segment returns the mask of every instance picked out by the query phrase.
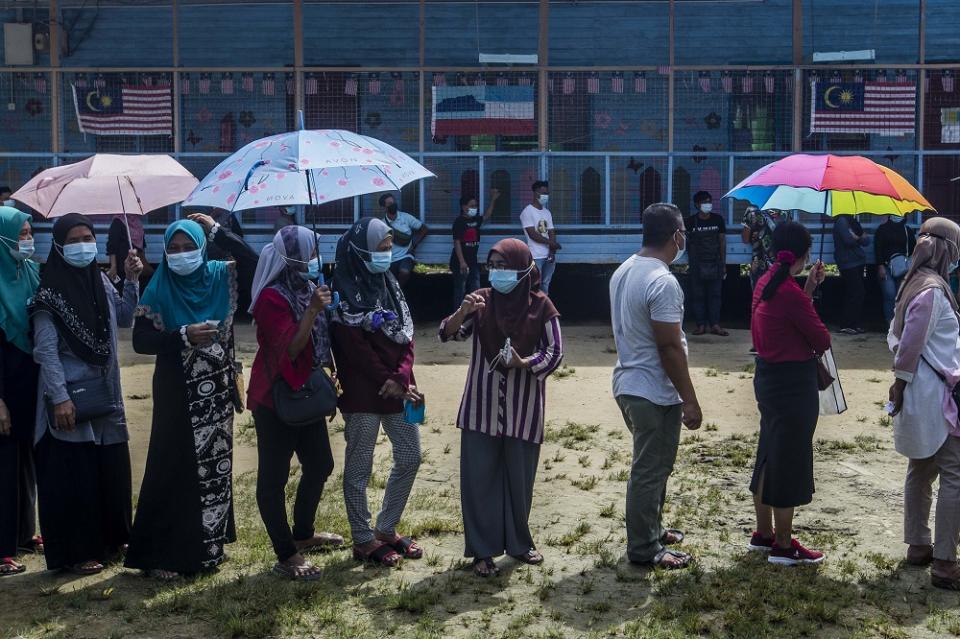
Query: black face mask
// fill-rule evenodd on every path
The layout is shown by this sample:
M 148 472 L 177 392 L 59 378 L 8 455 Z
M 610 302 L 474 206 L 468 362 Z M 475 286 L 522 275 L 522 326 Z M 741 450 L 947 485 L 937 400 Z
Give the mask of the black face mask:
M 397 212 L 397 207 L 396 203 L 392 203 L 386 206 L 386 212 L 391 215 L 395 215 Z

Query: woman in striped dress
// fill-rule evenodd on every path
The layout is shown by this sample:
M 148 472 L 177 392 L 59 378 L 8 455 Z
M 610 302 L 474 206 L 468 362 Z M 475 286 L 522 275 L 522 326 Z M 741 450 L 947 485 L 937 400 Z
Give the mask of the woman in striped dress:
M 465 535 L 465 556 L 474 558 L 475 574 L 485 577 L 498 573 L 494 558 L 506 553 L 525 564 L 540 564 L 544 559 L 534 546 L 528 521 L 544 428 L 545 382 L 563 359 L 559 314 L 548 297 L 539 290 L 540 276 L 526 243 L 508 238 L 494 245 L 487 260 L 492 287 L 468 294 L 458 310 L 440 325 L 441 341 L 472 339 L 471 363 L 457 422 L 461 432 L 461 496 Z

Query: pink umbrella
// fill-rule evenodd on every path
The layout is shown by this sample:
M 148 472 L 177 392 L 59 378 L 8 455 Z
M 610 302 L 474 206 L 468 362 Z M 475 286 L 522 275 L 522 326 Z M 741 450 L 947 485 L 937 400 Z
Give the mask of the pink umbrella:
M 52 218 L 75 212 L 91 215 L 102 214 L 120 214 L 143 215 L 154 210 L 183 201 L 199 181 L 184 167 L 169 155 L 122 155 L 98 154 L 79 162 L 50 168 L 36 175 L 11 197 L 32 208 L 45 217 Z

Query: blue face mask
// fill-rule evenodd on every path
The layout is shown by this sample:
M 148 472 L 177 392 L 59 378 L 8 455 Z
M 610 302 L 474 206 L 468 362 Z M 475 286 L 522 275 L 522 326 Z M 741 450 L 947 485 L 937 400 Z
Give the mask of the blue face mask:
M 674 264 L 678 263 L 682 259 L 686 253 L 686 246 L 680 249 L 679 242 L 674 240 L 677 246 L 678 251 L 675 257 L 671 263 Z
M 298 275 L 306 281 L 315 281 L 319 279 L 321 268 L 321 263 L 319 257 L 316 257 L 307 262 L 307 271 L 298 271 Z
M 83 242 L 70 244 L 63 246 L 63 256 L 65 261 L 70 265 L 77 268 L 83 268 L 91 264 L 96 258 L 98 253 L 97 244 L 94 242 Z
M 498 292 L 505 295 L 513 291 L 518 285 L 520 281 L 530 273 L 532 266 L 521 273 L 521 271 L 504 269 L 490 271 L 490 279 L 491 287 Z
M 351 247 L 359 253 L 368 255 L 369 259 L 364 260 L 365 267 L 373 274 L 382 274 L 389 270 L 392 263 L 392 250 L 380 251 L 366 251 L 351 243 Z
M 34 239 L 24 240 L 19 240 L 15 242 L 5 237 L 1 237 L 7 244 L 16 244 L 16 248 L 12 247 L 8 249 L 10 254 L 15 260 L 22 261 L 31 258 L 35 252 Z
M 196 248 L 196 250 L 181 252 L 182 253 L 166 254 L 167 264 L 174 273 L 179 276 L 186 276 L 196 271 L 203 263 L 203 257 L 202 250 Z

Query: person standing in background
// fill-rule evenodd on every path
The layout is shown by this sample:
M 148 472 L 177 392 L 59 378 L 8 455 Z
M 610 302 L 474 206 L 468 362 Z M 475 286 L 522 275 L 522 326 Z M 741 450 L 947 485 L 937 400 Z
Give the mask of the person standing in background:
M 145 253 L 145 233 L 143 221 L 143 217 L 138 215 L 121 215 L 114 215 L 109 228 L 106 250 L 110 263 L 107 275 L 121 293 L 126 278 L 125 267 L 125 261 L 130 249 L 135 251 L 143 266 L 143 271 L 141 275 L 147 281 L 152 274 L 154 269 L 148 265 Z
M 493 212 L 495 204 L 499 196 L 499 190 L 492 188 L 489 205 L 481 218 L 478 214 L 478 203 L 476 198 L 469 196 L 462 196 L 460 202 L 460 214 L 454 222 L 452 229 L 454 244 L 450 260 L 450 268 L 453 275 L 454 289 L 454 308 L 459 308 L 466 294 L 471 293 L 480 288 L 480 271 L 478 256 L 482 225 L 488 222 Z
M 751 248 L 750 278 L 751 288 L 755 287 L 756 283 L 775 261 L 775 254 L 773 250 L 772 233 L 782 219 L 780 211 L 773 209 L 764 212 L 757 207 L 750 205 L 745 211 L 742 223 L 741 238 L 744 244 L 749 244 Z
M 631 562 L 669 569 L 683 568 L 691 564 L 691 555 L 667 548 L 684 540 L 682 531 L 663 528 L 662 519 L 667 483 L 675 464 L 682 424 L 693 431 L 701 426 L 702 413 L 688 370 L 687 345 L 682 326 L 684 311 L 683 291 L 668 266 L 681 258 L 687 246 L 682 212 L 672 204 L 658 203 L 648 206 L 643 213 L 643 248 L 618 267 L 610 282 L 611 317 L 618 358 L 613 374 L 613 392 L 633 439 L 633 459 L 626 499 L 627 556 Z
M 890 215 L 876 230 L 874 244 L 877 273 L 883 297 L 883 313 L 885 322 L 888 326 L 894 317 L 894 308 L 898 290 L 909 268 L 909 260 L 916 244 L 916 232 L 907 225 L 905 217 L 894 216 Z
M 0 186 L 0 205 L 15 208 L 16 202 L 11 199 L 12 191 L 9 186 Z
M 541 275 L 541 281 L 540 288 L 544 294 L 549 295 L 549 289 L 555 269 L 556 252 L 563 248 L 557 241 L 555 229 L 551 212 L 546 207 L 549 201 L 549 185 L 547 181 L 537 181 L 532 184 L 533 199 L 532 203 L 526 206 L 522 212 L 520 218 L 527 240 L 528 246 Z
M 292 206 L 284 206 L 280 207 L 277 207 L 277 216 L 274 222 L 274 233 L 278 232 L 284 227 L 296 224 L 296 209 Z
M 698 212 L 685 221 L 689 241 L 688 250 L 689 269 L 693 301 L 693 310 L 697 326 L 692 335 L 703 335 L 709 330 L 711 334 L 722 336 L 730 335 L 720 325 L 720 316 L 722 300 L 722 286 L 725 275 L 726 247 L 726 227 L 723 217 L 713 212 L 712 196 L 705 191 L 700 191 L 694 195 L 694 203 Z
M 866 331 L 860 327 L 863 301 L 865 295 L 864 282 L 864 271 L 866 263 L 866 254 L 864 248 L 870 241 L 856 217 L 843 214 L 835 219 L 833 230 L 834 246 L 834 257 L 842 279 L 844 300 L 840 332 L 849 335 L 861 334 Z
M 418 218 L 406 212 L 398 210 L 395 196 L 387 192 L 379 197 L 379 203 L 382 209 L 383 219 L 392 231 L 393 242 L 391 270 L 401 287 L 404 287 L 410 278 L 416 263 L 415 251 L 420 242 L 425 238 L 429 231 L 429 227 Z

